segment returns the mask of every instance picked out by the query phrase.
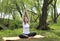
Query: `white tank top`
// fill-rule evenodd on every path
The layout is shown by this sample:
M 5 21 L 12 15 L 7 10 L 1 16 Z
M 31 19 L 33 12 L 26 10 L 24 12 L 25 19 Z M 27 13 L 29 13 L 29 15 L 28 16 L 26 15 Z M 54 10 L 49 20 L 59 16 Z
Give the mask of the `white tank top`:
M 25 34 L 29 34 L 30 33 L 29 28 L 29 24 L 28 23 L 24 24 L 23 22 L 23 33 Z

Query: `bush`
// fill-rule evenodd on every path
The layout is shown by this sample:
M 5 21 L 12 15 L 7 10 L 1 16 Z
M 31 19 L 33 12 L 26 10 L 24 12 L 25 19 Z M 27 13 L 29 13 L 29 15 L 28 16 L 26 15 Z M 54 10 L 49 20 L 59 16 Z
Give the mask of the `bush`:
M 12 20 L 4 19 L 0 19 L 0 28 L 7 29 L 17 29 L 22 27 L 22 22 L 19 20 Z

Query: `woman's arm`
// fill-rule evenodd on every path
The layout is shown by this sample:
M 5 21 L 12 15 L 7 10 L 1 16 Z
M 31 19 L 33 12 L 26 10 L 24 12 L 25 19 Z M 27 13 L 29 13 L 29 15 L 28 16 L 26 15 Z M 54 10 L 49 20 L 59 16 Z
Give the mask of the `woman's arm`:
M 30 23 L 30 19 L 29 14 L 26 10 L 25 14 L 28 20 L 29 25 Z
M 27 17 L 27 20 L 30 25 L 30 18 L 28 12 L 25 10 L 24 9 L 22 16 L 22 20 L 24 23 L 24 18 Z

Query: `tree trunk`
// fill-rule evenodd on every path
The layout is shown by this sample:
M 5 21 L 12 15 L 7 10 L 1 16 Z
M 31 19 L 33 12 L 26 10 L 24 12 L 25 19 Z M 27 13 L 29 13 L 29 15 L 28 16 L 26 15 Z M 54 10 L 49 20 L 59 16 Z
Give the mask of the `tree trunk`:
M 57 15 L 57 7 L 56 6 L 57 0 L 53 0 L 55 1 L 54 6 L 54 17 L 53 22 L 56 23 L 57 23 L 57 17 L 56 19 Z
M 44 0 L 43 6 L 42 9 L 42 13 L 39 18 L 39 27 L 38 25 L 37 29 L 45 30 L 49 30 L 49 29 L 48 25 L 46 21 L 47 20 L 48 12 L 47 14 L 49 4 L 53 1 L 51 0 L 52 1 L 48 0 Z

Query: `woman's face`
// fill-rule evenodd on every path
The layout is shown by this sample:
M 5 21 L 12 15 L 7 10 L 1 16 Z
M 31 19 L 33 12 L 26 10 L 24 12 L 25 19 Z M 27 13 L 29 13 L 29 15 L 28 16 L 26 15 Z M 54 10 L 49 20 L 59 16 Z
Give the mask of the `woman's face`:
M 24 23 L 28 23 L 28 18 L 26 17 L 24 17 L 24 21 L 23 19 Z

